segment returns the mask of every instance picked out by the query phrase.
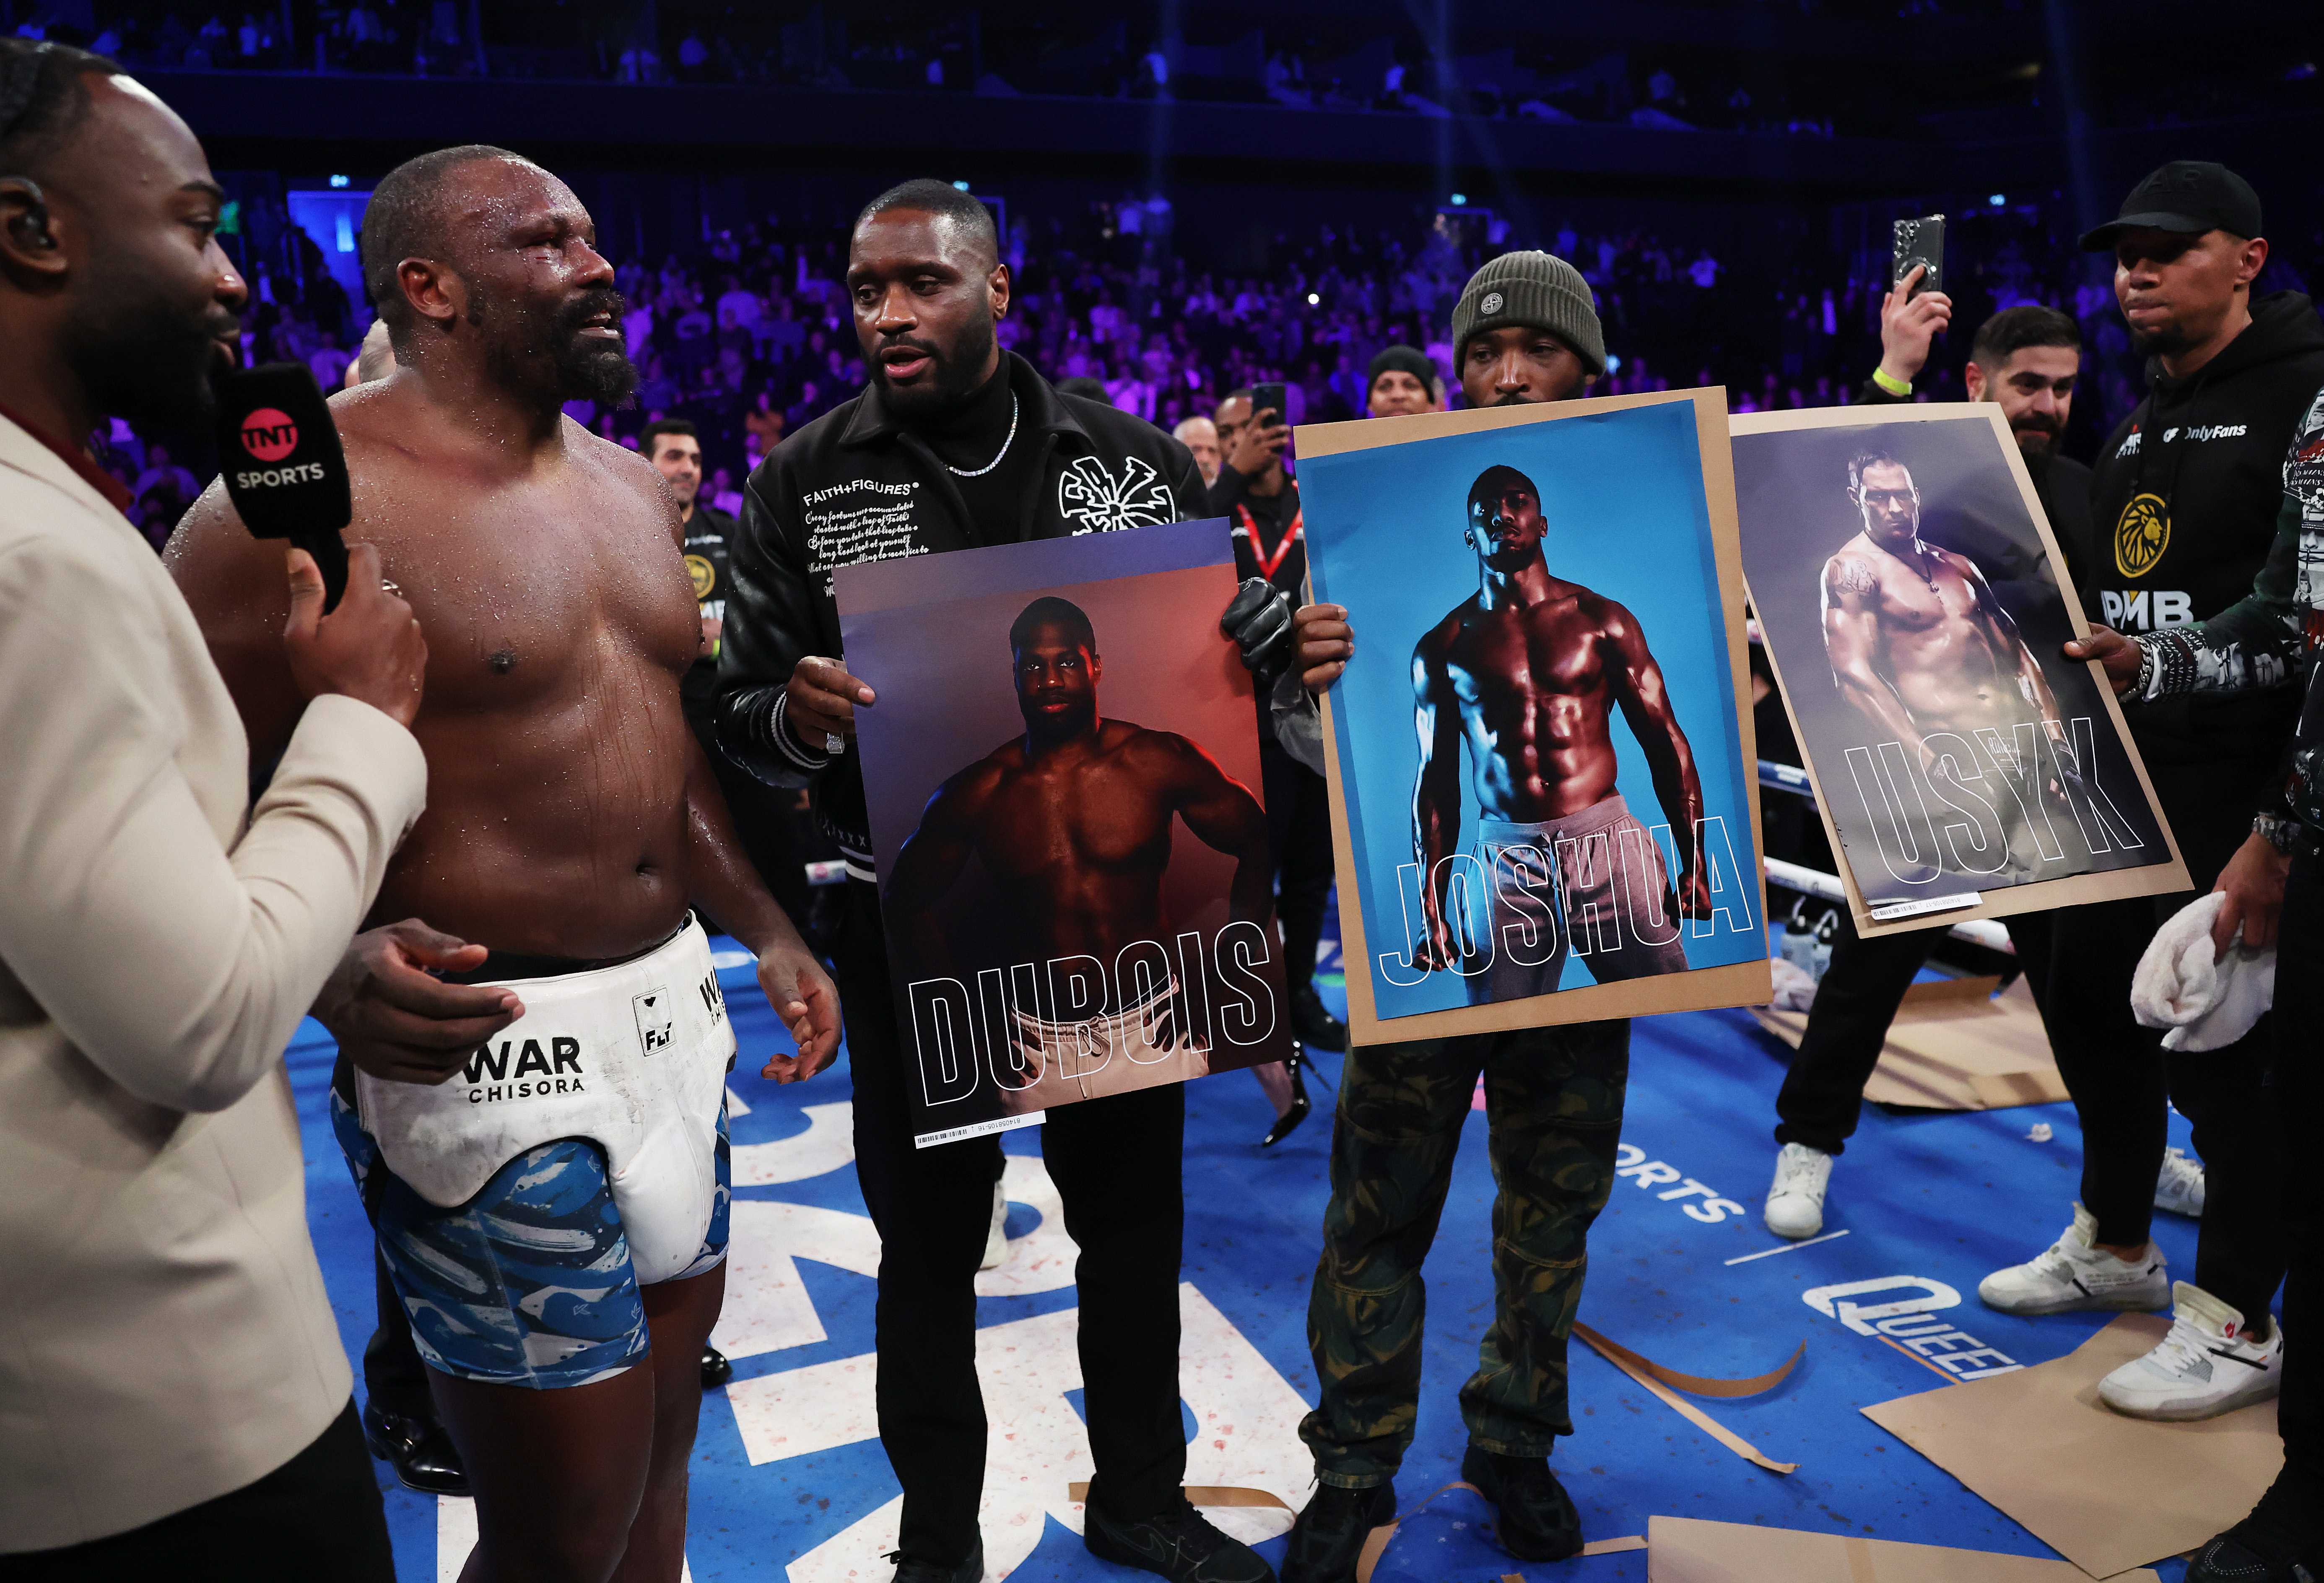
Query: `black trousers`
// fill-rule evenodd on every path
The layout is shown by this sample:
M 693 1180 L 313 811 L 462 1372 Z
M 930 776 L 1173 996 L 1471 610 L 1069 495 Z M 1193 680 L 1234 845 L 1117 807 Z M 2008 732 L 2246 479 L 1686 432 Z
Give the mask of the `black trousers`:
M 2165 1051 L 2159 1031 L 2139 1026 L 2129 1008 L 2130 986 L 2137 962 L 2160 923 L 2193 898 L 2186 893 L 2065 909 L 2059 912 L 2052 1001 L 2053 1051 L 2081 1124 L 2084 1148 L 2080 1200 L 2097 1219 L 2096 1241 L 2135 1247 L 2148 1239 L 2156 1177 L 2166 1149 L 2166 1101 L 2190 1118 L 2194 1149 L 2206 1166 L 2206 1199 L 2200 1228 L 2194 1282 L 2255 1321 L 2264 1316 L 2285 1268 L 2282 1200 L 2286 1184 L 2282 1129 L 2264 1082 L 2274 1044 L 2270 1014 L 2238 1042 L 2203 1052 Z
M 1862 1097 L 1904 993 L 1946 932 L 1941 927 L 1867 939 L 1858 936 L 1844 912 L 1826 973 L 1819 985 L 1804 1033 L 1777 1097 L 1778 1143 L 1799 1143 L 1830 1154 L 1840 1155 L 1860 1119 Z M 2046 1008 L 2052 913 L 2028 913 L 2005 920 L 2037 1008 Z
M 2206 1201 L 2199 1236 L 2195 1283 L 2255 1321 L 2264 1315 L 2284 1273 L 2285 1134 L 2264 1082 L 2275 1048 L 2270 1017 L 2233 1045 L 2200 1053 L 2164 1051 L 2160 1032 L 2138 1026 L 2127 1003 L 2135 967 L 2161 923 L 2211 888 L 2222 868 L 2248 836 L 2250 813 L 2273 767 L 2234 764 L 2192 765 L 2149 761 L 2149 769 L 2195 886 L 2190 892 L 2061 910 L 2055 916 L 2052 1043 L 2084 1134 L 2081 1201 L 2098 1220 L 2097 1241 L 2135 1247 L 2149 1236 L 2154 1181 L 2166 1147 L 2166 1101 L 2189 1117 L 2206 1173 Z
M 848 1038 L 859 1183 L 882 1242 L 877 1304 L 878 1409 L 881 1442 L 904 1492 L 900 1542 L 905 1556 L 945 1566 L 964 1561 L 975 1544 L 988 1430 L 974 1365 L 976 1311 L 973 1280 L 986 1238 L 1000 1142 L 991 1136 L 917 1150 L 912 1143 L 911 1077 L 895 1025 L 893 993 L 872 887 L 852 882 L 836 967 Z M 1094 1472 L 1093 1497 L 1116 1516 L 1142 1519 L 1177 1503 L 1186 1462 L 1178 1391 L 1184 1090 L 1176 1084 L 1050 1109 L 1041 1129 L 1044 1159 L 1063 1202 L 1066 1228 L 1078 1245 L 1079 1352 Z
M 0 1574 L 14 1583 L 139 1583 L 163 1578 L 177 1583 L 394 1583 L 394 1570 L 381 1498 L 351 1401 L 318 1439 L 284 1465 L 250 1485 L 131 1531 L 66 1549 L 0 1556 Z
M 1277 868 L 1277 912 L 1285 940 L 1286 992 L 1296 995 L 1312 980 L 1334 873 L 1326 780 L 1286 754 L 1262 725 L 1259 753 L 1272 856 Z
M 2270 1096 L 2285 1140 L 2313 1142 L 2324 1125 L 2324 861 L 2302 858 L 2292 866 L 2282 918 L 2274 1011 L 2275 1054 Z M 2292 1336 L 2324 1337 L 2324 1172 L 2310 1170 L 2284 1172 L 2282 1206 L 2289 1265 L 2283 1301 L 2284 1322 Z M 2324 1486 L 2324 1353 L 2314 1341 L 2285 1349 L 2278 1414 L 2289 1475 L 2301 1477 L 2312 1486 Z

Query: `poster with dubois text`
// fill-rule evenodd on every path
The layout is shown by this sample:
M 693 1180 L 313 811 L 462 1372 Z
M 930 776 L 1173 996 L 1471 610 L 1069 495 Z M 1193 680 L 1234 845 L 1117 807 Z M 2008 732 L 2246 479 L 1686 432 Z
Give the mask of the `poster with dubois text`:
M 835 582 L 847 662 L 880 700 L 859 716 L 858 736 L 896 1003 L 922 1148 L 1038 1123 L 1047 1110 L 1280 1059 L 1289 1047 L 1251 679 L 1218 623 L 1237 586 L 1227 523 L 1213 519 L 1012 544 L 844 568 Z
M 1733 420 L 1733 454 L 1746 574 L 1771 663 L 1803 753 L 1858 930 L 1867 935 L 2186 888 L 2190 881 L 2113 695 L 2095 665 L 2065 658 L 2061 644 L 2088 630 L 2018 448 L 1997 406 L 1919 404 L 1743 415 Z
M 1370 1042 L 1765 1002 L 1770 993 L 1742 607 L 1722 393 L 1702 390 L 1303 427 L 1296 438 L 1315 598 L 1348 608 L 1355 654 L 1324 700 L 1352 1037 Z

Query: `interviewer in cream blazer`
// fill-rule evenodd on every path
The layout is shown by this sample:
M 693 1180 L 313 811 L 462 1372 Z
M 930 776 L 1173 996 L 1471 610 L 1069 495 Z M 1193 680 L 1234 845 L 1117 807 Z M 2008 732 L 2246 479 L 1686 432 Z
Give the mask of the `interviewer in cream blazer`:
M 246 292 L 213 236 L 224 200 L 189 131 L 159 99 L 94 56 L 0 39 L 0 1576 L 382 1578 L 391 1576 L 377 1490 L 349 1407 L 351 1375 L 306 1227 L 300 1140 L 281 1052 L 370 908 L 391 853 L 423 808 L 426 765 L 408 727 L 419 706 L 425 645 L 409 607 L 381 585 L 375 551 L 355 546 L 346 596 L 327 617 L 313 561 L 295 556 L 286 648 L 309 702 L 291 745 L 253 807 L 245 736 L 192 616 L 151 548 L 117 509 L 124 495 L 77 443 L 106 413 L 191 421 Z

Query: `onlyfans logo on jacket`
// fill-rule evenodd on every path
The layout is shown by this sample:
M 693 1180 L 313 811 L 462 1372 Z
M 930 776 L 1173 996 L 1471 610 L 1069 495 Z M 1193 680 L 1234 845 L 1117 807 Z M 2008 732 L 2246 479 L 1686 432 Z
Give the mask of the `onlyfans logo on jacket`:
M 1075 534 L 1121 530 L 1168 523 L 1176 519 L 1176 505 L 1167 485 L 1150 464 L 1139 458 L 1125 458 L 1119 478 L 1093 456 L 1074 458 L 1059 477 L 1058 513 L 1075 524 Z

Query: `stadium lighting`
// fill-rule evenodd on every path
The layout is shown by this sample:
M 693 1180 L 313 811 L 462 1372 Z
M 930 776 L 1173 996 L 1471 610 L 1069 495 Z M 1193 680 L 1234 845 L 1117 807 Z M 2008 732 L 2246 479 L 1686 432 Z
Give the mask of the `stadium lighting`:
M 960 191 L 966 192 L 971 190 L 971 184 L 965 181 L 955 181 L 951 184 Z
M 1308 305 L 1313 306 L 1320 305 L 1320 294 L 1312 292 L 1307 294 L 1306 299 Z
M 1454 192 L 1450 195 L 1449 202 L 1453 206 L 1458 207 L 1465 206 L 1468 201 L 1467 196 L 1461 192 Z
M 350 185 L 350 178 L 345 174 L 331 174 L 328 179 L 328 183 L 331 189 L 347 189 Z
M 1994 193 L 1989 196 L 1988 201 L 1991 206 L 1997 208 L 2004 207 L 2006 201 L 2005 193 Z

